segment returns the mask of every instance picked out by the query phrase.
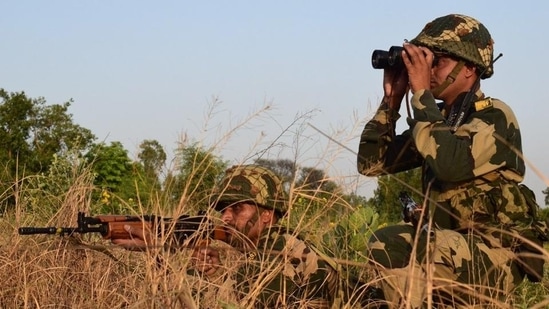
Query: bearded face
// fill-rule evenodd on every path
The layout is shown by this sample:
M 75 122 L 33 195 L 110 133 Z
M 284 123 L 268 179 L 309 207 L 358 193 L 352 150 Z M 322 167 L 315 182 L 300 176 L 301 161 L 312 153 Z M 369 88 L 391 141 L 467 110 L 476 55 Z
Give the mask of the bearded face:
M 262 225 L 260 219 L 260 212 L 258 207 L 254 204 L 244 202 L 243 202 L 230 205 L 223 210 L 221 218 L 225 226 L 227 234 L 227 242 L 236 247 L 243 247 L 245 243 L 254 242 L 258 239 L 262 229 Z

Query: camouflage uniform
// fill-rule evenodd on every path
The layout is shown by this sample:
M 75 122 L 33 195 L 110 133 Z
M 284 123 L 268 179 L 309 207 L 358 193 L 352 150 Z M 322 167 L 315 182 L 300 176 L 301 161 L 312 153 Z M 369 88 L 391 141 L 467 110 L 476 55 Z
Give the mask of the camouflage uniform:
M 330 282 L 336 282 L 336 274 L 333 269 L 312 250 L 309 244 L 300 239 L 293 233 L 280 226 L 274 226 L 264 231 L 256 250 L 246 252 L 246 258 L 236 275 L 237 286 L 235 290 L 240 292 L 241 305 L 246 306 L 252 303 L 255 308 L 330 308 L 331 293 L 330 288 Z
M 319 257 L 320 251 L 299 238 L 296 234 L 280 226 L 272 226 L 264 230 L 256 248 L 244 250 L 244 258 L 236 272 L 232 275 L 232 279 L 235 283 L 234 291 L 237 295 L 239 305 L 243 307 L 266 308 L 330 308 L 337 283 L 337 274 L 324 258 Z M 262 208 L 274 210 L 279 216 L 283 216 L 287 209 L 287 202 L 281 182 L 277 176 L 268 169 L 255 165 L 234 166 L 228 170 L 224 179 L 214 195 L 213 205 L 220 211 L 232 204 L 245 201 L 254 203 Z
M 423 187 L 432 223 L 419 228 L 404 224 L 386 227 L 377 231 L 369 241 L 370 259 L 380 267 L 381 285 L 387 301 L 398 302 L 404 299 L 417 308 L 427 300 L 428 287 L 432 286 L 433 301 L 457 306 L 486 305 L 492 302 L 509 302 L 510 292 L 524 276 L 527 269 L 518 264 L 515 255 L 526 247 L 516 234 L 540 243 L 534 228 L 536 202 L 527 202 L 528 189 L 519 184 L 523 179 L 525 168 L 521 153 L 521 136 L 516 118 L 509 106 L 497 99 L 487 97 L 478 89 L 474 95 L 473 103 L 464 120 L 452 130 L 453 110 L 447 115 L 430 90 L 415 91 L 412 97 L 413 118 L 406 119 L 411 128 L 399 135 L 395 135 L 395 124 L 400 115 L 383 102 L 372 119 L 367 123 L 361 136 L 357 163 L 359 172 L 368 176 L 396 173 L 419 167 L 423 169 Z M 436 19 L 427 25 L 411 43 L 439 52 L 443 52 L 477 66 L 483 79 L 493 75 L 493 42 L 486 28 L 476 20 L 462 15 L 449 15 Z M 452 106 L 459 108 L 465 99 L 464 93 Z M 541 273 L 539 266 L 530 276 L 538 280 Z

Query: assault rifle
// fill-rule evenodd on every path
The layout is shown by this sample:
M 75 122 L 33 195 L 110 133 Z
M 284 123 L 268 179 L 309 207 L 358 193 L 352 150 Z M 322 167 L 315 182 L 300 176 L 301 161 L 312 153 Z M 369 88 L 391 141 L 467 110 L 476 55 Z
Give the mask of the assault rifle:
M 77 227 L 20 227 L 17 232 L 21 235 L 46 234 L 65 236 L 71 236 L 75 234 L 98 233 L 105 239 L 129 239 L 133 237 L 124 229 L 124 225 L 129 225 L 134 228 L 152 231 L 156 230 L 158 237 L 165 236 L 169 233 L 178 244 L 183 244 L 185 240 L 189 239 L 199 231 L 214 231 L 213 224 L 203 212 L 197 216 L 183 215 L 176 219 L 170 218 L 166 218 L 153 215 L 132 216 L 128 215 L 106 215 L 88 216 L 83 212 L 78 212 L 77 223 Z

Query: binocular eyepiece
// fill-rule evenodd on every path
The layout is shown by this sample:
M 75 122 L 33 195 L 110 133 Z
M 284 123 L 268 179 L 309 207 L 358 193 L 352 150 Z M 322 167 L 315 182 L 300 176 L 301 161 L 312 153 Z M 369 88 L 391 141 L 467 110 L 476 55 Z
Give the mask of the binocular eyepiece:
M 391 46 L 388 51 L 382 50 L 375 50 L 373 51 L 371 60 L 373 68 L 376 69 L 394 68 L 403 66 L 402 55 L 403 47 L 399 46 Z

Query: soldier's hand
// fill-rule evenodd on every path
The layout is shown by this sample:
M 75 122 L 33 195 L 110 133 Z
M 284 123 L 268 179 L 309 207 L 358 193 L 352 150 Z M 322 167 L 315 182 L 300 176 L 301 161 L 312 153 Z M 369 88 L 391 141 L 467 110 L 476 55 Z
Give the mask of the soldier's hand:
M 384 92 L 384 96 L 383 100 L 388 103 L 390 109 L 399 111 L 401 103 L 405 95 L 409 88 L 408 83 L 408 76 L 405 67 L 399 67 L 395 68 L 391 67 L 384 70 L 383 84 Z
M 148 232 L 144 232 L 144 229 L 136 228 L 130 225 L 124 225 L 124 229 L 127 231 L 131 238 L 125 239 L 111 239 L 111 242 L 116 245 L 118 245 L 128 250 L 135 251 L 145 251 L 151 243 L 150 236 Z
M 405 64 L 412 93 L 419 90 L 426 89 L 430 89 L 431 72 L 434 59 L 434 55 L 428 48 L 416 46 L 405 42 L 404 47 L 405 50 L 402 56 L 403 62 Z
M 194 265 L 195 269 L 202 272 L 207 275 L 213 275 L 221 265 L 221 263 L 219 255 L 219 251 L 209 246 L 200 246 L 195 249 L 191 257 Z

